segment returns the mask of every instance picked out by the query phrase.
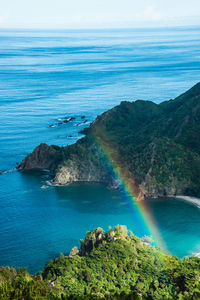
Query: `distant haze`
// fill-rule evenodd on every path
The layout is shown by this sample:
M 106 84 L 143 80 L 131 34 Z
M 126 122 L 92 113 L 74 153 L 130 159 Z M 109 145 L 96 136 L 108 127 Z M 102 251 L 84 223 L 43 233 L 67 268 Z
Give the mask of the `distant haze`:
M 80 28 L 133 27 L 184 25 L 200 25 L 200 0 L 170 0 L 166 1 L 156 0 L 87 0 L 27 0 L 7 0 L 1 1 L 0 18 L 0 28 Z

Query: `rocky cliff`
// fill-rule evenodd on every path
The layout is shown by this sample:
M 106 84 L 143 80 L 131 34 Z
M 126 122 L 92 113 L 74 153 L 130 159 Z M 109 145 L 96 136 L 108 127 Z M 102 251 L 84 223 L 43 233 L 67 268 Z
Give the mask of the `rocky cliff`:
M 59 184 L 66 184 L 74 182 L 102 182 L 112 186 L 119 186 L 121 177 L 137 197 L 141 199 L 145 197 L 160 196 L 189 195 L 200 196 L 200 83 L 185 93 L 173 100 L 166 101 L 158 105 L 150 101 L 123 102 L 119 105 L 101 115 L 92 123 L 90 127 L 84 130 L 85 137 L 79 140 L 76 144 L 62 148 L 43 144 L 39 146 L 23 161 L 19 167 L 20 171 L 42 168 L 49 169 L 55 173 L 54 183 Z

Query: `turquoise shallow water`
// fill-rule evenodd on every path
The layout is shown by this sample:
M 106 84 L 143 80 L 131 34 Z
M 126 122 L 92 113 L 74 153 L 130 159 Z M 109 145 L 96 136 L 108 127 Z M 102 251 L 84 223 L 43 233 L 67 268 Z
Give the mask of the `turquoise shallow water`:
M 88 122 L 93 121 L 96 116 L 124 100 L 149 99 L 158 103 L 178 95 L 199 81 L 200 57 L 200 28 L 189 28 L 98 31 L 36 31 L 0 31 L 0 170 L 10 170 L 41 142 L 62 145 L 73 143 L 82 136 L 77 132 L 86 125 L 81 122 L 81 115 L 85 115 Z M 124 224 L 136 234 L 142 236 L 146 233 L 134 208 L 119 192 L 109 190 L 102 185 L 59 187 L 40 188 L 47 180 L 47 174 L 26 175 L 13 171 L 0 176 L 0 265 L 27 266 L 32 273 L 43 268 L 48 259 L 56 257 L 60 252 L 66 253 L 84 236 L 86 231 L 100 226 L 107 230 L 109 225 Z M 197 205 L 174 199 L 155 199 L 150 202 L 150 208 L 170 252 L 180 257 L 200 251 L 200 210 Z M 57 124 L 59 118 L 72 116 L 76 118 L 73 122 L 49 129 L 49 124 Z

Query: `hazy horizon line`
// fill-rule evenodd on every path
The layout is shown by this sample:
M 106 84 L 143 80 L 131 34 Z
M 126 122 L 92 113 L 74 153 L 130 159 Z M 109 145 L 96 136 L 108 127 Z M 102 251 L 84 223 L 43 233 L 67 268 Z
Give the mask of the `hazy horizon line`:
M 200 21 L 199 24 L 161 24 L 157 25 L 153 24 L 151 26 L 148 24 L 145 25 L 147 26 L 139 26 L 141 25 L 136 26 L 132 25 L 128 26 L 116 26 L 94 27 L 82 27 L 70 27 L 62 26 L 58 27 L 56 26 L 52 27 L 26 26 L 18 26 L 14 27 L 10 26 L 0 26 L 0 30 L 39 30 L 37 31 L 44 30 L 92 30 L 110 30 L 108 29 L 117 30 L 125 30 L 138 29 L 136 30 L 145 29 L 154 29 L 161 28 L 159 29 L 175 28 L 194 27 L 200 27 Z

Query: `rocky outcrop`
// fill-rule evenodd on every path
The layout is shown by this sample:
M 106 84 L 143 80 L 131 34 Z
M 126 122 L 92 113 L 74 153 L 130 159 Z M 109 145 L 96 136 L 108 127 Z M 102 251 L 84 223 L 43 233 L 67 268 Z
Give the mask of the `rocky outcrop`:
M 70 258 L 75 256 L 79 254 L 79 249 L 77 247 L 73 247 L 75 248 L 72 248 L 69 254 L 69 256 Z
M 39 170 L 46 169 L 54 173 L 58 163 L 57 160 L 57 154 L 60 148 L 61 147 L 54 146 L 50 146 L 44 143 L 43 143 L 38 146 L 35 149 L 32 153 L 27 156 L 17 168 L 20 171 L 24 171 Z
M 104 232 L 102 228 L 98 228 L 94 230 L 93 230 L 87 234 L 85 240 L 81 240 L 81 247 L 79 251 L 79 255 L 82 256 L 84 256 L 89 253 L 95 248 L 98 248 L 99 245 L 102 244 L 103 240 L 105 240 L 105 236 Z
M 128 236 L 128 232 L 126 226 L 121 225 L 117 225 L 113 230 L 110 226 L 110 230 L 106 233 L 102 228 L 98 227 L 98 228 L 88 232 L 84 240 L 80 240 L 81 246 L 79 251 L 77 247 L 72 248 L 69 254 L 69 257 L 73 257 L 77 255 L 82 256 L 84 256 L 91 253 L 94 249 L 96 249 L 101 246 L 104 242 L 109 242 L 114 241 L 118 239 L 125 239 L 129 238 Z M 144 241 L 147 242 L 147 240 L 150 244 L 150 238 L 146 236 Z

